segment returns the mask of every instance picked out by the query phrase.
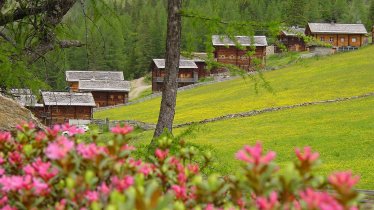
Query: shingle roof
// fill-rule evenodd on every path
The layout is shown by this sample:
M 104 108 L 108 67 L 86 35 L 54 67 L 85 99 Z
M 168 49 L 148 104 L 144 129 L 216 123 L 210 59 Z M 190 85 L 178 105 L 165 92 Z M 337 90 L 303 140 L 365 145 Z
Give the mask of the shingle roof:
M 282 33 L 287 36 L 296 36 L 300 34 L 304 34 L 305 32 L 305 28 L 291 27 L 283 30 L 282 29 Z
M 266 36 L 255 36 L 251 37 L 247 36 L 235 36 L 237 43 L 241 45 L 242 46 L 267 46 L 267 43 Z M 214 36 L 213 34 L 212 39 L 213 46 L 236 46 L 236 43 L 227 36 L 215 35 Z M 252 37 L 254 41 L 254 43 L 251 43 Z
M 15 100 L 20 104 L 23 106 L 28 107 L 42 107 L 45 105 L 38 103 L 37 97 L 32 93 L 30 89 L 11 89 L 9 92 L 13 95 Z
M 42 92 L 43 101 L 45 106 L 89 106 L 93 107 L 96 106 L 94 99 L 91 93 L 80 93 L 60 92 Z
M 79 80 L 79 85 L 78 89 L 82 91 L 103 91 L 122 92 L 128 92 L 130 91 L 130 87 L 131 85 L 129 81 L 124 81 L 106 80 L 81 80 L 80 82 Z
M 308 23 L 308 25 L 312 33 L 325 33 L 344 34 L 367 34 L 367 31 L 364 25 L 362 24 L 347 24 L 329 23 Z
M 179 68 L 181 69 L 185 68 L 186 69 L 196 69 L 198 68 L 195 62 L 191 60 L 185 60 L 181 59 L 179 64 Z M 153 61 L 157 67 L 157 68 L 162 69 L 166 68 L 165 67 L 165 59 L 153 59 Z
M 75 82 L 81 80 L 89 80 L 93 79 L 98 80 L 124 80 L 124 76 L 122 71 L 66 71 L 65 76 L 66 74 L 66 81 L 71 82 Z

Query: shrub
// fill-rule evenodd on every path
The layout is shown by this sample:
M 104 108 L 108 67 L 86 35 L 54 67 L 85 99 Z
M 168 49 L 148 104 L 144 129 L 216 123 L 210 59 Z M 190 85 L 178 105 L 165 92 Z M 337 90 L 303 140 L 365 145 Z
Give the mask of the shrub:
M 295 150 L 297 159 L 281 173 L 274 161 L 276 154 L 272 151 L 265 153 L 260 143 L 253 146 L 246 146 L 236 154 L 236 158 L 242 162 L 242 170 L 236 175 L 222 177 L 216 174 L 205 175 L 201 172 L 209 165 L 211 158 L 209 153 L 202 153 L 192 147 L 187 147 L 182 140 L 176 151 L 171 151 L 173 141 L 167 137 L 161 137 L 154 154 L 146 161 L 134 158 L 132 153 L 137 149 L 129 143 L 128 135 L 133 129 L 128 126 L 118 126 L 112 129 L 113 136 L 104 144 L 96 143 L 97 135 L 92 136 L 92 142 L 82 143 L 74 134 L 82 133 L 79 129 L 65 125 L 57 125 L 44 131 L 35 131 L 33 123 L 27 123 L 17 127 L 18 131 L 15 137 L 6 132 L 0 133 L 0 208 L 5 209 L 159 209 L 259 209 L 267 210 L 274 209 L 357 209 L 358 192 L 353 189 L 359 178 L 348 172 L 337 172 L 326 178 L 314 175 L 313 170 L 319 163 L 319 155 L 308 147 Z M 61 130 L 70 130 L 71 137 L 61 136 Z

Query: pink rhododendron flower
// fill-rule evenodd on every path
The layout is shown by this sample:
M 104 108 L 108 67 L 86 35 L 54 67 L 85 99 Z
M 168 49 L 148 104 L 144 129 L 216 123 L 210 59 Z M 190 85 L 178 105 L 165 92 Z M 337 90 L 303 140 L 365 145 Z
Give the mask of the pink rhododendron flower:
M 269 210 L 276 209 L 277 205 L 279 204 L 278 201 L 278 197 L 276 192 L 272 192 L 269 197 L 270 198 L 262 197 L 257 197 L 256 202 L 256 204 L 259 210 Z
M 6 161 L 3 159 L 4 158 L 0 156 L 0 165 L 1 165 Z
M 125 135 L 133 131 L 133 127 L 125 125 L 126 126 L 122 127 L 119 125 L 117 125 L 117 126 L 111 129 L 112 133 L 120 135 Z
M 107 184 L 103 182 L 98 188 L 98 191 L 104 195 L 109 195 L 111 191 L 110 188 L 106 185 Z
M 11 133 L 9 132 L 0 132 L 0 143 L 7 142 L 9 142 L 11 139 Z
M 23 169 L 26 174 L 33 176 L 38 176 L 47 182 L 58 174 L 58 169 L 54 167 L 52 167 L 50 162 L 43 162 L 39 157 L 36 161 L 31 164 L 26 165 Z
M 0 198 L 0 206 L 3 206 L 7 204 L 8 202 L 8 197 L 6 196 L 4 196 Z
M 24 132 L 28 130 L 34 129 L 35 128 L 35 124 L 34 123 L 30 121 L 31 122 L 23 122 L 20 124 L 16 125 L 16 129 L 22 132 Z
M 307 209 L 312 209 L 331 210 L 343 210 L 344 208 L 331 196 L 328 193 L 324 192 L 317 192 L 309 188 L 304 191 L 300 193 L 301 200 L 306 203 Z
M 348 171 L 349 172 L 338 172 L 333 174 L 328 177 L 329 183 L 335 187 L 336 188 L 343 192 L 348 192 L 353 189 L 352 188 L 352 187 L 357 184 L 360 178 L 358 177 L 360 176 L 352 176 L 352 172 Z
M 35 190 L 35 194 L 38 195 L 47 195 L 49 192 L 49 188 L 48 184 L 47 184 L 36 178 L 33 178 L 33 189 Z
M 267 164 L 272 161 L 275 157 L 276 156 L 275 152 L 272 151 L 263 156 L 262 155 L 262 145 L 259 143 L 257 143 L 254 147 L 246 146 L 243 147 L 245 148 L 236 153 L 236 158 L 245 162 L 250 163 L 257 165 L 262 164 Z
M 194 174 L 197 174 L 199 171 L 199 165 L 197 164 L 190 164 L 188 165 L 187 166 L 187 167 L 190 172 Z
M 171 185 L 171 190 L 173 191 L 176 196 L 177 199 L 181 199 L 183 200 L 187 198 L 187 192 L 186 188 L 178 185 L 173 185 L 172 187 Z
M 155 156 L 161 161 L 163 161 L 168 156 L 169 152 L 168 148 L 167 150 L 162 150 L 157 148 L 155 152 Z
M 5 170 L 4 169 L 0 167 L 0 177 L 5 174 Z
M 10 153 L 8 159 L 9 162 L 14 165 L 21 165 L 23 160 L 22 155 L 17 151 L 13 151 L 15 152 Z
M 0 178 L 0 184 L 1 182 L 0 189 L 4 192 L 15 191 L 23 189 L 27 189 L 28 190 L 32 188 L 32 181 L 31 176 L 4 176 Z
M 93 159 L 100 154 L 106 153 L 103 151 L 105 151 L 103 147 L 100 147 L 93 143 L 87 144 L 82 144 L 82 143 L 77 146 L 77 150 L 80 155 L 82 155 L 83 158 L 88 159 Z
M 46 136 L 45 132 L 41 131 L 37 132 L 37 133 L 35 137 L 35 140 L 38 142 L 40 142 L 46 138 Z
M 113 187 L 117 189 L 117 190 L 121 192 L 125 190 L 134 184 L 134 178 L 131 176 L 127 176 L 121 179 L 119 179 L 116 175 L 115 177 L 111 177 L 113 178 L 111 179 Z
M 55 124 L 52 128 L 48 128 L 45 130 L 47 130 L 46 134 L 49 136 L 54 137 L 58 137 L 56 136 L 60 133 L 58 132 L 61 132 L 61 126 L 56 124 L 56 126 Z
M 180 173 L 177 175 L 177 179 L 180 184 L 183 185 L 186 183 L 187 179 L 186 175 L 184 174 L 186 173 Z
M 316 161 L 319 157 L 319 153 L 316 152 L 314 153 L 313 154 L 310 147 L 304 147 L 304 149 L 302 153 L 299 148 L 296 148 L 295 151 L 297 158 L 302 162 L 308 163 L 311 164 Z
M 153 165 L 151 164 L 142 164 L 142 165 L 138 167 L 138 172 L 144 174 L 142 175 L 147 176 L 151 173 L 152 173 L 153 169 Z
M 45 153 L 47 157 L 53 160 L 63 159 L 67 154 L 69 152 L 74 148 L 74 142 L 69 140 L 65 137 L 63 136 L 59 136 L 56 142 L 51 142 L 45 150 Z
M 69 135 L 69 136 L 73 136 L 77 134 L 81 134 L 85 133 L 84 129 L 80 128 L 77 127 L 73 125 L 74 126 L 70 126 L 67 122 L 66 124 L 61 125 L 61 130 L 63 131 L 67 131 Z
M 137 149 L 133 146 L 128 144 L 126 144 L 121 147 L 121 151 L 133 151 Z
M 13 207 L 9 206 L 11 205 L 7 205 L 3 207 L 2 206 L 1 210 L 17 210 L 17 208 Z
M 85 197 L 88 201 L 93 202 L 98 201 L 99 199 L 99 193 L 95 191 L 87 191 L 85 195 Z

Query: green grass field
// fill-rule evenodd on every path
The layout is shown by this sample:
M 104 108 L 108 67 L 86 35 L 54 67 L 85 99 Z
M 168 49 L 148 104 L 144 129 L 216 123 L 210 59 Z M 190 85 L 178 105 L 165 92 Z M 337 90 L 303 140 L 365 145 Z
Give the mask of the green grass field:
M 331 172 L 341 170 L 352 170 L 355 174 L 359 174 L 362 177 L 358 188 L 369 189 L 374 189 L 374 138 L 373 134 L 374 126 L 374 96 L 367 98 L 329 104 L 317 105 L 306 107 L 300 107 L 295 109 L 263 114 L 257 116 L 237 119 L 227 120 L 202 125 L 195 138 L 186 139 L 187 141 L 205 148 L 211 148 L 216 159 L 215 171 L 224 174 L 234 173 L 238 170 L 239 162 L 234 159 L 234 154 L 246 144 L 253 145 L 258 141 L 262 141 L 266 150 L 273 150 L 277 152 L 277 163 L 282 166 L 288 162 L 295 159 L 294 152 L 295 147 L 311 146 L 312 148 L 320 153 L 323 163 L 319 169 L 319 173 L 326 175 Z M 150 130 L 139 135 L 136 144 L 148 144 L 153 134 Z M 184 129 L 178 129 L 174 131 L 177 135 Z
M 250 80 L 237 79 L 230 81 L 199 87 L 179 93 L 177 101 L 175 123 L 179 123 L 202 120 L 202 119 L 215 117 L 231 113 L 235 113 L 276 106 L 290 105 L 310 101 L 316 101 L 363 94 L 374 91 L 374 46 L 370 46 L 354 52 L 335 55 L 330 57 L 318 58 L 303 60 L 296 64 L 280 70 L 264 73 L 264 77 L 270 84 L 274 91 L 273 93 L 260 88 L 257 94 L 254 88 L 254 82 Z M 107 118 L 114 120 L 129 119 L 155 123 L 157 120 L 160 102 L 160 98 L 156 98 L 143 103 L 107 110 L 95 113 L 95 118 Z

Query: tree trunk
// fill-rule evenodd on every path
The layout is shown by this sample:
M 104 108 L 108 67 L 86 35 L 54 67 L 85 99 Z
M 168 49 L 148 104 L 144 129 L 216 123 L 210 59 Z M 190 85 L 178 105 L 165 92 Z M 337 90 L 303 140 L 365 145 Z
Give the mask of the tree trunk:
M 167 29 L 166 52 L 165 71 L 164 84 L 162 92 L 162 98 L 158 121 L 154 135 L 154 138 L 159 137 L 163 132 L 165 128 L 170 132 L 172 132 L 173 121 L 174 119 L 176 102 L 177 92 L 178 85 L 177 80 L 179 68 L 180 51 L 181 41 L 181 32 L 182 28 L 180 11 L 182 6 L 182 0 L 168 0 L 168 16 Z M 151 141 L 151 146 L 155 144 L 154 140 Z

